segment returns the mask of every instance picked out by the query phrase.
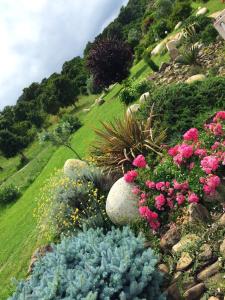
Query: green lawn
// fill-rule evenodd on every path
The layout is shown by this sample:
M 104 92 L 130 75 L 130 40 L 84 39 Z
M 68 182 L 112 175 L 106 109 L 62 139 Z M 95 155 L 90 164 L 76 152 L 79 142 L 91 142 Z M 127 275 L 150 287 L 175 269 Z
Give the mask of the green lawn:
M 199 7 L 207 7 L 209 10 L 209 14 L 220 10 L 225 9 L 225 4 L 220 1 L 222 0 L 211 0 L 206 3 L 200 2 L 201 1 L 193 2 L 192 6 L 196 9 Z
M 17 202 L 3 210 L 0 215 L 0 239 L 1 243 L 0 254 L 0 300 L 4 300 L 13 292 L 13 287 L 10 283 L 11 277 L 22 278 L 26 277 L 26 272 L 32 252 L 45 241 L 40 239 L 36 230 L 36 224 L 33 215 L 33 210 L 36 206 L 36 202 L 41 189 L 54 170 L 62 167 L 66 159 L 73 157 L 73 153 L 64 148 L 55 149 L 49 146 L 42 148 L 35 143 L 26 151 L 30 152 L 31 162 L 21 171 L 16 173 L 16 167 L 19 161 L 18 158 L 7 160 L 0 158 L 0 164 L 4 166 L 4 170 L 0 175 L 0 180 L 6 180 L 16 183 L 24 188 L 24 192 L 22 197 Z M 93 107 L 89 113 L 83 113 L 83 108 L 89 107 L 97 96 L 87 96 L 82 98 L 76 112 L 84 124 L 73 136 L 72 141 L 73 146 L 82 157 L 88 156 L 91 144 L 93 144 L 95 137 L 93 129 L 100 126 L 100 121 L 109 121 L 115 117 L 122 117 L 126 108 L 116 98 L 122 86 L 118 84 L 105 96 L 106 103 L 99 107 Z M 141 61 L 131 69 L 131 79 L 143 78 L 150 74 L 150 68 L 142 61 Z M 222 9 L 224 6 L 218 1 L 214 0 L 200 6 L 206 5 L 211 12 Z M 167 55 L 154 58 L 155 62 L 159 64 L 168 59 Z M 32 177 L 37 180 L 32 181 Z M 195 7 L 200 5 L 198 2 Z

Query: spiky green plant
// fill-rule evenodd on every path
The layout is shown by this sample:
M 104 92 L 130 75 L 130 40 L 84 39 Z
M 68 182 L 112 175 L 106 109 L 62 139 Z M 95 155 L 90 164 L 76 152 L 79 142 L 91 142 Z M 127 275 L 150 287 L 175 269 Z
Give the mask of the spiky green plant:
M 125 115 L 124 119 L 114 119 L 114 121 L 109 123 L 102 122 L 103 129 L 96 129 L 97 139 L 91 153 L 95 158 L 98 165 L 109 171 L 125 171 L 131 164 L 135 156 L 141 153 L 145 155 L 150 152 L 157 156 L 158 155 L 162 156 L 162 148 L 161 146 L 166 137 L 166 130 L 161 128 L 155 117 L 153 110 L 154 106 L 151 106 L 150 115 L 146 121 L 141 121 L 133 114 Z
M 187 45 L 186 48 L 185 46 L 181 52 L 181 57 L 179 59 L 179 63 L 186 65 L 200 65 L 200 61 L 199 61 L 201 57 L 200 53 L 200 49 L 199 45 L 195 44 L 191 44 L 193 45 Z

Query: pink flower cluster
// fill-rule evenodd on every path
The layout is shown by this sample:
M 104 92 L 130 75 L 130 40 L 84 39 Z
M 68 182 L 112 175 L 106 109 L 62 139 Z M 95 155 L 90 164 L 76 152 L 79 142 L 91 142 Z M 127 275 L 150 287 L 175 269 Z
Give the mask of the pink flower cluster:
M 147 165 L 145 158 L 143 155 L 139 155 L 134 159 L 133 164 L 133 165 L 139 168 L 145 168 Z
M 158 214 L 152 211 L 146 206 L 143 206 L 139 208 L 139 212 L 142 217 L 147 220 L 151 228 L 155 231 L 160 227 L 160 222 L 158 220 Z
M 207 156 L 202 159 L 201 162 L 201 166 L 203 170 L 204 170 L 206 174 L 209 174 L 213 172 L 211 171 L 215 171 L 217 170 L 219 166 L 219 162 L 220 160 L 216 156 L 210 155 L 212 156 Z
M 203 191 L 204 191 L 206 195 L 212 195 L 216 192 L 216 188 L 220 185 L 220 178 L 216 175 L 211 175 L 206 178 L 200 178 L 200 183 L 204 184 L 203 187 Z
M 130 183 L 134 182 L 134 181 L 138 175 L 137 171 L 133 170 L 130 171 L 128 171 L 125 175 L 124 173 L 124 178 L 126 182 Z
M 194 149 L 192 145 L 184 144 L 180 144 L 182 145 L 177 145 L 174 147 L 169 149 L 168 154 L 173 157 L 173 161 L 178 165 L 182 165 L 181 164 L 186 162 L 194 153 Z

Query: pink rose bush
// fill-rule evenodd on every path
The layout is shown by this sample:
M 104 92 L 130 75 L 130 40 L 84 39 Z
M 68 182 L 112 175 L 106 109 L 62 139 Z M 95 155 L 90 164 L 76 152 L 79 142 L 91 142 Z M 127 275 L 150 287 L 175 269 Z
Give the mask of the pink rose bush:
M 204 203 L 204 196 L 213 196 L 216 192 L 221 183 L 221 175 L 225 170 L 225 111 L 219 111 L 213 118 L 211 123 L 204 125 L 204 131 L 199 132 L 197 128 L 192 128 L 184 134 L 182 142 L 168 149 L 160 163 L 156 166 L 154 170 L 147 169 L 148 161 L 143 155 L 138 155 L 133 162 L 133 166 L 139 169 L 138 171 L 134 170 L 129 171 L 124 175 L 124 179 L 128 182 L 135 182 L 135 188 L 131 191 L 139 197 L 139 212 L 141 217 L 146 220 L 152 230 L 155 231 L 159 229 L 161 224 L 168 222 L 170 216 L 175 210 L 193 203 Z

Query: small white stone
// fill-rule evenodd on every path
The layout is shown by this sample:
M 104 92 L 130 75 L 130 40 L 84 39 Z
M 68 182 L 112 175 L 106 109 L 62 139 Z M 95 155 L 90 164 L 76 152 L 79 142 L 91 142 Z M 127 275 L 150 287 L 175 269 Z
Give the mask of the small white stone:
M 202 8 L 201 8 L 197 11 L 196 16 L 203 15 L 205 15 L 208 11 L 209 10 L 205 7 L 204 7 Z
M 142 104 L 146 102 L 150 97 L 150 93 L 149 92 L 145 92 L 147 93 L 142 94 L 139 100 L 140 103 Z

